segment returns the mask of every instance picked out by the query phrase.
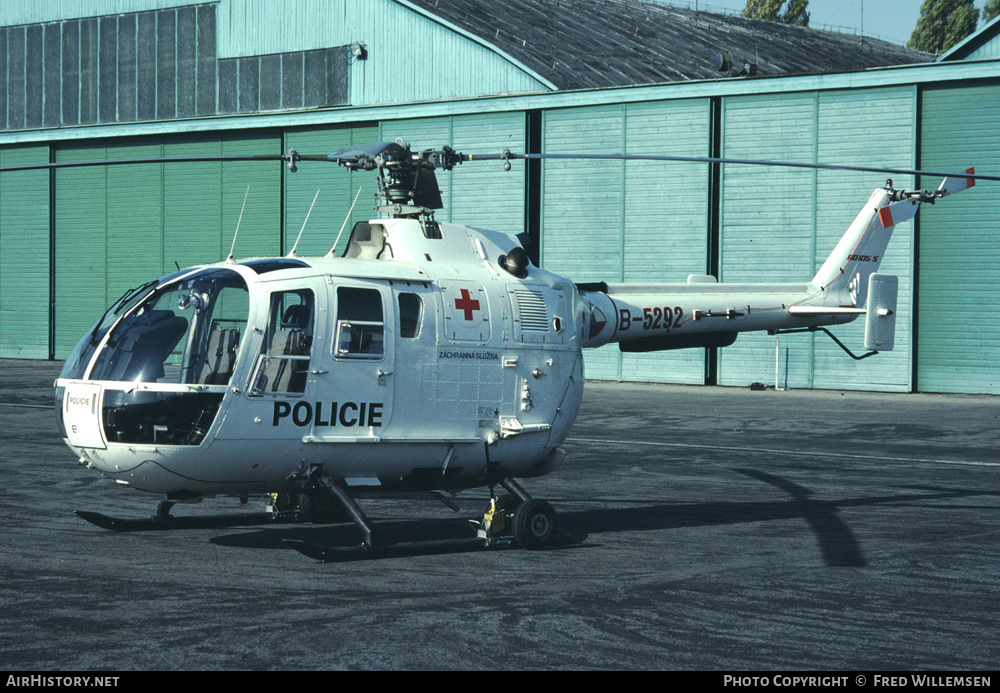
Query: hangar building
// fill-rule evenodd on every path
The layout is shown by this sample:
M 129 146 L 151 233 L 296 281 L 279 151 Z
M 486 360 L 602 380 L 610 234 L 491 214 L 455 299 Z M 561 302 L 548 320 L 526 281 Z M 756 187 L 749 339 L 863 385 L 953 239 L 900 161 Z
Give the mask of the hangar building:
M 0 9 L 0 165 L 228 154 L 330 153 L 350 144 L 402 138 L 419 148 L 450 146 L 464 152 L 653 153 L 947 170 L 1000 171 L 1000 25 L 996 21 L 938 58 L 872 39 L 763 22 L 637 0 L 67 0 L 58 3 L 8 0 Z M 322 191 L 298 249 L 300 254 L 327 252 L 343 223 L 371 217 L 372 176 L 321 164 L 301 165 L 295 174 L 274 162 L 175 162 L 0 173 L 0 358 L 62 359 L 114 299 L 132 287 L 181 267 L 225 258 L 242 211 L 236 256 L 282 255 L 292 246 L 317 190 Z M 441 176 L 445 205 L 436 218 L 533 236 L 535 262 L 580 281 L 684 281 L 688 274 L 713 274 L 723 281 L 794 281 L 811 278 L 873 189 L 886 181 L 877 174 L 688 163 L 546 161 L 542 164 L 469 163 Z M 594 379 L 732 385 L 779 380 L 784 386 L 899 391 L 1000 393 L 1000 291 L 994 278 L 1000 203 L 992 185 L 983 184 L 930 208 L 897 229 L 881 269 L 901 277 L 896 350 L 854 363 L 823 335 L 742 335 L 732 347 L 629 355 L 609 346 L 587 355 L 587 376 Z M 860 350 L 862 324 L 836 330 L 843 341 Z

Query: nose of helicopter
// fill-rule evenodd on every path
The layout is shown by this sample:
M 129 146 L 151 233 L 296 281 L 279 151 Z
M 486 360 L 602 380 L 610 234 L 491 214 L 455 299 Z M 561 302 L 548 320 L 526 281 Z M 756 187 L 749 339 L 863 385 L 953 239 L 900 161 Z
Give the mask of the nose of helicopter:
M 57 387 L 56 393 L 57 417 L 67 441 L 73 448 L 104 448 L 105 445 L 101 429 L 100 412 L 101 386 L 95 383 L 81 382 L 71 382 Z
M 78 457 L 80 464 L 97 471 L 121 484 L 131 486 L 140 490 L 159 493 L 175 488 L 178 483 L 178 477 L 169 470 L 167 462 L 159 452 L 152 448 L 145 448 L 138 446 L 110 446 L 102 449 L 76 446 L 67 437 L 66 442 Z
M 57 384 L 56 394 L 57 417 L 66 443 L 78 456 L 80 463 L 124 480 L 121 476 L 130 474 L 142 464 L 142 459 L 136 459 L 137 448 L 109 449 L 103 433 L 101 407 L 103 392 L 100 384 L 89 382 L 67 382 Z

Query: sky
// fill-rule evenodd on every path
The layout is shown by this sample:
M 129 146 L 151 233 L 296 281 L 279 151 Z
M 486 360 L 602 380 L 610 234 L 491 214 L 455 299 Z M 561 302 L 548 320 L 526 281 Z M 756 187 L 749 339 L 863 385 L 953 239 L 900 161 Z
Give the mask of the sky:
M 901 45 L 906 43 L 915 28 L 923 0 L 809 0 L 810 27 L 862 34 Z M 696 2 L 699 9 L 707 11 L 720 10 L 730 14 L 739 14 L 746 5 L 746 0 L 658 0 L 670 5 L 695 7 Z M 975 0 L 975 6 L 981 10 L 986 0 Z

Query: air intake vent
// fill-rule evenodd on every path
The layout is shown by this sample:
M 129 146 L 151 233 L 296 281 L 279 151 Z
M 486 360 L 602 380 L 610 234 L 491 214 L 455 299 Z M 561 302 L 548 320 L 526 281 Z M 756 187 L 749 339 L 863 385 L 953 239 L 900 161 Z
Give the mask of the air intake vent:
M 547 307 L 542 293 L 531 289 L 513 289 L 511 292 L 516 299 L 521 330 L 527 332 L 548 332 L 550 327 Z

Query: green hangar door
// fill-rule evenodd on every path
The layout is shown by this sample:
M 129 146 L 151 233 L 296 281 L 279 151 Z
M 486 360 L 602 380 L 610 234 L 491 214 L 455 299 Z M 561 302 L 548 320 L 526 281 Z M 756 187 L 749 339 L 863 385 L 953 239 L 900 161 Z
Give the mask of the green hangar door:
M 579 282 L 636 283 L 685 283 L 689 274 L 705 274 L 708 266 L 710 185 L 709 164 L 697 162 L 551 160 L 543 161 L 541 188 L 541 258 L 543 266 Z M 677 156 L 702 157 L 710 155 L 712 106 L 709 99 L 684 100 L 553 110 L 543 112 L 543 148 L 545 153 L 642 154 L 667 152 Z M 617 345 L 610 345 L 585 352 L 586 376 L 590 379 L 701 384 L 705 381 L 705 349 L 687 349 L 648 353 L 622 353 Z
M 885 185 L 885 174 L 727 164 L 722 166 L 720 201 L 720 279 L 724 282 L 809 282 L 830 254 L 874 190 Z M 775 95 L 734 96 L 722 100 L 722 155 L 727 158 L 909 169 L 914 158 L 916 96 L 913 87 L 902 87 L 809 92 Z M 899 277 L 898 311 L 894 350 L 863 361 L 852 361 L 833 341 L 821 334 L 769 335 L 764 332 L 741 334 L 734 345 L 719 351 L 719 385 L 740 386 L 758 382 L 794 387 L 908 392 L 911 388 L 912 244 L 913 221 L 896 226 L 879 271 Z M 856 353 L 864 350 L 864 320 L 834 328 L 833 332 Z M 893 176 L 896 188 L 913 189 L 911 176 Z
M 0 173 L 0 358 L 23 358 L 44 359 L 49 357 L 49 214 L 49 175 L 47 171 L 27 171 Z M 49 155 L 48 146 L 18 146 L 5 148 L 0 153 L 0 165 L 11 166 L 47 163 Z
M 997 281 L 997 259 L 1000 254 L 1000 218 L 990 200 L 996 197 L 996 184 L 982 183 L 936 206 L 923 206 L 919 220 L 917 359 L 917 390 L 928 392 L 978 393 L 995 394 L 1000 392 L 1000 318 L 995 311 L 1000 299 L 1000 286 Z M 923 170 L 962 171 L 974 166 L 977 172 L 989 173 L 1000 169 L 1000 150 L 997 146 L 997 134 L 1000 130 L 1000 92 L 994 86 L 934 88 L 922 92 L 921 155 L 920 165 Z M 922 187 L 937 188 L 939 179 L 922 179 Z
M 283 165 L 279 162 L 172 162 L 61 169 L 54 174 L 54 348 L 56 358 L 65 358 L 80 338 L 118 297 L 128 290 L 180 268 L 222 261 L 228 256 L 239 223 L 234 254 L 236 258 L 279 254 L 281 247 L 281 190 Z M 237 136 L 146 138 L 113 145 L 71 144 L 55 150 L 56 162 L 194 156 L 220 156 L 254 154 L 281 154 L 281 136 L 244 134 Z

